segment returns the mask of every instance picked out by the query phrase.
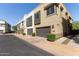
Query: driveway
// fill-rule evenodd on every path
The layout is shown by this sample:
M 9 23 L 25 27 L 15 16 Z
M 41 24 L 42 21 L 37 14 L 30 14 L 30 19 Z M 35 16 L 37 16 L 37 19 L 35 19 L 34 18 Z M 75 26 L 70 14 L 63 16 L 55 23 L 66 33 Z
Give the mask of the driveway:
M 51 56 L 53 55 L 43 50 L 41 50 L 41 49 L 34 46 L 27 42 L 26 42 L 19 38 L 13 35 L 0 35 L 0 56 Z

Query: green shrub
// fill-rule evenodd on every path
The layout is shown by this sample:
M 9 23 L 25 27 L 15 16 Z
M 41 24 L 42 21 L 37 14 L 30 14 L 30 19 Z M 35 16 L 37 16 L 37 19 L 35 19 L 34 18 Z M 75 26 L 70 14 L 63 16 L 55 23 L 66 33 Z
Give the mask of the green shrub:
M 27 34 L 23 33 L 21 34 L 25 35 Z
M 35 36 L 35 33 L 32 33 L 32 36 Z
M 54 34 L 48 34 L 47 36 L 47 40 L 50 41 L 55 41 L 56 39 L 56 35 Z

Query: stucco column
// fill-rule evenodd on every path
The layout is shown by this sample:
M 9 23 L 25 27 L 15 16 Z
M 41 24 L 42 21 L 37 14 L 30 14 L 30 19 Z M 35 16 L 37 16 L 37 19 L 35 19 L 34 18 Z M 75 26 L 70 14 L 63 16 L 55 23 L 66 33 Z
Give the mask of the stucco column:
M 54 6 L 54 13 L 58 15 L 57 8 L 58 8 L 55 4 Z
M 27 28 L 26 24 L 27 18 L 26 20 L 26 15 L 24 15 L 24 34 L 25 32 L 27 36 Z
M 34 14 L 32 14 L 32 23 L 33 29 L 33 33 L 36 33 L 34 22 Z

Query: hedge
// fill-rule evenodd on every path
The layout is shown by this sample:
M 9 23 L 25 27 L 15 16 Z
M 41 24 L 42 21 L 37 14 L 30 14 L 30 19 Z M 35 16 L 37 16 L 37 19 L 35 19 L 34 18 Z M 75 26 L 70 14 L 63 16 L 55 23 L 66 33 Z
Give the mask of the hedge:
M 54 34 L 48 34 L 47 36 L 47 40 L 50 41 L 55 41 L 56 39 L 56 35 Z

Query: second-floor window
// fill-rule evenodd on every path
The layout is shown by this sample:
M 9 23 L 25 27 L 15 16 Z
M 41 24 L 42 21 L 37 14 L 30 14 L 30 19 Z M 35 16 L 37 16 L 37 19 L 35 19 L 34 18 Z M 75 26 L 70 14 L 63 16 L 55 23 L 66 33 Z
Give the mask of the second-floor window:
M 40 11 L 34 14 L 34 21 L 35 25 L 41 24 L 40 23 Z
M 24 21 L 22 21 L 22 27 L 24 25 Z
M 52 3 L 51 5 L 46 7 L 45 9 L 46 11 L 46 15 L 49 15 L 54 13 L 54 5 Z
M 60 8 L 61 12 L 65 9 L 61 6 Z
M 4 24 L 0 24 L 0 27 L 4 27 L 6 25 Z
M 72 19 L 69 15 L 69 19 L 71 20 Z
M 32 17 L 31 15 L 28 19 L 27 17 L 26 25 L 27 27 L 32 26 Z

